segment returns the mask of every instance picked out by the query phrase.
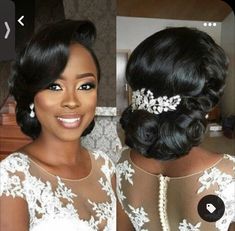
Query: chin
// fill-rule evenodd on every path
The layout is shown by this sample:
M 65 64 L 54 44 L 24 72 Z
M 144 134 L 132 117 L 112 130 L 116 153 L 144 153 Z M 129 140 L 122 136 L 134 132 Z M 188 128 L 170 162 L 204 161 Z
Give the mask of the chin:
M 81 135 L 64 135 L 66 134 L 58 136 L 57 136 L 59 139 L 60 140 L 63 142 L 70 142 L 79 141 L 81 137 Z
M 83 130 L 79 129 L 78 131 L 77 129 L 73 130 L 69 129 L 69 130 L 62 131 L 55 133 L 57 138 L 62 141 L 65 142 L 69 142 L 78 141 L 80 139 L 83 132 Z

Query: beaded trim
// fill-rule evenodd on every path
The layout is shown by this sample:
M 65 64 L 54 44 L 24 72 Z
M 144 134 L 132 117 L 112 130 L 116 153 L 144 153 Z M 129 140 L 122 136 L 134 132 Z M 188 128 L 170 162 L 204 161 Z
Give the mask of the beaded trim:
M 156 114 L 160 114 L 164 112 L 177 110 L 176 109 L 176 108 L 180 103 L 181 99 L 180 95 L 176 95 L 169 98 L 166 96 L 156 98 L 155 99 L 153 93 L 149 90 L 144 89 L 146 88 L 142 88 L 142 89 L 134 91 L 133 90 L 132 99 L 132 111 L 137 110 L 145 110 L 151 113 Z
M 170 179 L 169 177 L 165 177 L 161 175 L 160 174 L 160 178 L 159 195 L 159 215 L 162 228 L 163 231 L 170 231 L 170 228 L 167 213 L 167 183 Z

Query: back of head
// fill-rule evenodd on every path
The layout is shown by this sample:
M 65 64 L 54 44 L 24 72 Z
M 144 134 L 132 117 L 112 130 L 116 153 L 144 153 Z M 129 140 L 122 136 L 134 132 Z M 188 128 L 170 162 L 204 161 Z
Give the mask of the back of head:
M 218 102 L 223 92 L 225 84 L 225 79 L 227 74 L 228 60 L 223 50 L 214 41 L 210 36 L 200 30 L 183 27 L 166 29 L 153 34 L 138 45 L 131 55 L 127 65 L 126 74 L 127 80 L 133 91 L 144 89 L 146 95 L 148 90 L 153 95 L 154 99 L 165 96 L 168 98 L 179 95 L 181 99 L 175 110 L 167 110 L 157 114 L 146 110 L 136 109 L 131 106 L 125 110 L 120 121 L 126 135 L 126 144 L 135 149 L 147 157 L 164 160 L 175 159 L 188 153 L 192 147 L 199 145 L 205 131 L 206 123 L 205 116 Z
M 92 22 L 88 21 L 63 20 L 52 24 L 46 25 L 35 34 L 18 56 L 13 67 L 10 83 L 10 91 L 17 103 L 16 110 L 16 119 L 21 128 L 24 133 L 34 139 L 38 137 L 41 131 L 41 126 L 37 118 L 31 118 L 29 105 L 32 103 L 37 92 L 46 88 L 58 78 L 63 71 L 69 58 L 69 46 L 74 43 L 78 43 L 85 47 L 91 54 L 97 67 L 98 79 L 100 75 L 100 70 L 97 58 L 96 57 L 91 48 L 95 39 L 96 33 L 95 27 Z M 94 121 L 92 126 L 85 130 L 83 134 L 88 134 L 94 125 Z

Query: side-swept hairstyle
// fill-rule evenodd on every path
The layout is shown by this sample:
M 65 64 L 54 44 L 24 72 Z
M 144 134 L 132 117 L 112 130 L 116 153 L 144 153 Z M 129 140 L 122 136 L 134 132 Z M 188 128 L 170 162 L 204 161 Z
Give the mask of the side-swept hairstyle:
M 156 115 L 143 110 L 132 110 L 131 105 L 123 112 L 120 122 L 125 132 L 125 141 L 127 145 L 138 151 L 146 157 L 164 160 L 175 159 L 187 154 L 191 148 L 200 144 L 206 127 L 206 121 L 205 116 L 218 102 L 223 92 L 225 84 L 225 79 L 227 74 L 228 60 L 222 48 L 216 44 L 212 38 L 204 32 L 194 29 L 184 27 L 170 28 L 157 32 L 146 39 L 138 45 L 129 58 L 126 71 L 126 78 L 132 90 L 149 89 L 153 94 L 155 98 L 164 96 L 171 97 L 180 94 L 181 100 L 175 111 L 169 111 Z
M 59 78 L 60 75 L 63 71 L 68 61 L 69 55 L 69 46 L 74 43 L 78 43 L 85 47 L 90 53 L 95 63 L 97 70 L 98 81 L 100 78 L 100 69 L 97 57 L 91 48 L 94 42 L 96 35 L 96 30 L 94 24 L 88 21 L 63 20 L 52 24 L 48 24 L 38 31 L 19 54 L 12 68 L 12 74 L 9 82 L 10 88 L 10 92 L 14 97 L 17 103 L 16 110 L 16 118 L 19 125 L 24 133 L 34 139 L 38 137 L 41 131 L 41 125 L 37 118 L 31 118 L 29 105 L 33 102 L 34 97 L 36 93 L 45 88 Z M 90 133 L 94 126 L 94 119 L 82 134 L 83 135 Z

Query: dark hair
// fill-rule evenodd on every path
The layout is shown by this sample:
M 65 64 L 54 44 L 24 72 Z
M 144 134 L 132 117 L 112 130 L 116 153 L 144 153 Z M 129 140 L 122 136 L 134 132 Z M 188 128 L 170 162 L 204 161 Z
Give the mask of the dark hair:
M 69 46 L 74 43 L 78 43 L 85 47 L 90 53 L 95 63 L 97 70 L 98 81 L 100 78 L 100 69 L 97 57 L 92 50 L 91 47 L 94 42 L 96 34 L 96 30 L 94 24 L 89 21 L 84 21 L 64 20 L 56 23 L 46 25 L 36 33 L 25 47 L 20 53 L 17 58 L 12 69 L 12 74 L 9 82 L 10 86 L 10 92 L 14 97 L 17 103 L 16 110 L 16 118 L 19 125 L 24 133 L 34 139 L 38 137 L 41 131 L 41 125 L 37 118 L 31 118 L 29 105 L 33 102 L 34 97 L 40 90 L 45 89 L 48 85 L 56 80 L 63 71 L 67 63 L 69 56 Z M 89 126 L 85 130 L 82 135 L 90 133 L 94 126 L 94 119 Z
M 145 88 L 151 90 L 156 98 L 160 96 L 164 96 L 171 97 L 176 95 L 180 95 L 182 100 L 175 111 L 164 112 L 158 115 L 150 113 L 144 110 L 133 110 L 130 105 L 123 113 L 120 122 L 125 132 L 125 141 L 128 146 L 138 151 L 146 157 L 164 160 L 175 159 L 187 154 L 192 147 L 199 145 L 205 132 L 206 122 L 205 116 L 218 102 L 223 92 L 228 65 L 228 60 L 222 48 L 218 46 L 210 36 L 200 30 L 183 27 L 178 28 L 169 28 L 158 32 L 152 35 L 139 44 L 130 57 L 127 64 L 126 74 L 126 78 L 133 91 L 134 90 Z

